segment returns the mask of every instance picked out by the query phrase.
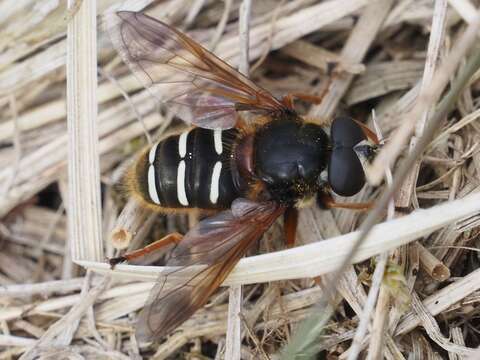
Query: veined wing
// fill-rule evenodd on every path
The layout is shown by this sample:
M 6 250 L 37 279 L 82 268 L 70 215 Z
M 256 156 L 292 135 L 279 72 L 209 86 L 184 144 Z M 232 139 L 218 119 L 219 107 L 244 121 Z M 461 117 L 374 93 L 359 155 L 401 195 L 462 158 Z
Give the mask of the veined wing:
M 142 13 L 123 11 L 107 16 L 107 25 L 112 42 L 123 59 L 146 88 L 151 89 L 154 96 L 158 96 L 162 102 L 166 102 L 173 105 L 177 115 L 185 121 L 208 129 L 233 127 L 237 119 L 236 111 L 275 112 L 286 110 L 285 105 L 275 98 L 267 91 L 260 87 L 186 35 L 164 23 Z
M 237 263 L 255 241 L 259 238 L 286 209 L 273 202 L 257 203 L 243 199 L 236 199 L 232 205 L 231 209 L 204 220 L 187 233 L 174 251 L 167 265 L 181 267 L 161 275 L 151 292 L 146 304 L 139 317 L 136 332 L 137 338 L 146 341 L 150 341 L 165 336 L 190 317 L 205 304 L 210 296 L 221 284 Z M 179 277 L 172 286 L 166 286 L 169 276 Z M 192 273 L 191 265 L 206 265 L 196 267 Z

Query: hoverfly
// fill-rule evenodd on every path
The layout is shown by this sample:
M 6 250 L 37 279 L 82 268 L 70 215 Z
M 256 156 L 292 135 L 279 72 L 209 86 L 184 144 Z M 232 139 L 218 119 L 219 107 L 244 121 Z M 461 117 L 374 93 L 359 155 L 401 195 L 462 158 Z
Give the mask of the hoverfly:
M 294 244 L 298 208 L 315 200 L 321 207 L 366 208 L 366 204 L 340 204 L 333 201 L 330 190 L 340 195 L 350 196 L 358 192 L 366 181 L 360 159 L 372 156 L 378 142 L 374 133 L 363 125 L 348 117 L 338 117 L 332 122 L 330 137 L 321 126 L 305 120 L 293 109 L 293 98 L 308 99 L 312 96 L 289 95 L 279 100 L 184 34 L 164 23 L 141 13 L 122 11 L 111 15 L 108 26 L 111 40 L 122 58 L 147 89 L 163 97 L 161 101 L 172 106 L 178 117 L 194 126 L 180 133 L 165 137 L 141 153 L 128 175 L 130 191 L 144 204 L 161 212 L 184 212 L 194 208 L 209 212 L 222 211 L 201 221 L 184 236 L 177 234 L 168 235 L 143 249 L 110 260 L 112 266 L 122 261 L 128 261 L 169 244 L 176 244 L 166 265 L 176 267 L 176 275 L 190 265 L 204 265 L 191 276 L 166 288 L 167 274 L 161 275 L 139 317 L 136 332 L 138 338 L 145 341 L 157 339 L 171 332 L 205 304 L 210 296 L 221 284 L 237 263 L 279 216 L 283 215 L 286 239 L 289 246 Z M 246 112 L 253 114 L 248 121 L 241 115 Z

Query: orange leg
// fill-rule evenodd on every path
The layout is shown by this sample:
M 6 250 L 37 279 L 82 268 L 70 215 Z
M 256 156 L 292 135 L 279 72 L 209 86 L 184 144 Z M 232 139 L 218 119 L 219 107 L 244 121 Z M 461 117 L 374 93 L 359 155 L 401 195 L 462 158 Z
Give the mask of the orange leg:
M 289 108 L 294 109 L 294 100 L 299 99 L 309 103 L 320 104 L 327 92 L 333 80 L 333 76 L 330 76 L 320 95 L 313 95 L 302 93 L 295 93 L 287 94 L 281 101 Z
M 374 206 L 372 202 L 360 203 L 339 203 L 333 202 L 327 205 L 330 208 L 337 208 L 354 210 L 358 210 L 365 211 L 370 209 Z
M 175 232 L 167 235 L 160 239 L 148 245 L 143 248 L 130 252 L 126 253 L 121 256 L 109 259 L 109 263 L 112 269 L 119 263 L 136 259 L 140 258 L 163 248 L 170 245 L 175 245 L 179 243 L 182 239 L 183 235 Z
M 320 96 L 313 95 L 302 93 L 290 93 L 283 98 L 284 103 L 288 104 L 288 106 L 293 108 L 295 99 L 299 99 L 309 103 L 318 104 L 320 104 L 323 98 L 323 94 Z
M 296 233 L 298 222 L 298 210 L 293 207 L 288 207 L 284 214 L 284 225 L 285 239 L 287 248 L 292 248 L 295 244 Z
M 363 211 L 371 209 L 373 207 L 373 203 L 372 202 L 360 203 L 339 203 L 335 202 L 335 201 L 330 194 L 326 193 L 322 193 L 319 197 L 320 199 L 319 203 L 324 207 L 328 209 L 337 208 L 356 210 L 363 210 Z

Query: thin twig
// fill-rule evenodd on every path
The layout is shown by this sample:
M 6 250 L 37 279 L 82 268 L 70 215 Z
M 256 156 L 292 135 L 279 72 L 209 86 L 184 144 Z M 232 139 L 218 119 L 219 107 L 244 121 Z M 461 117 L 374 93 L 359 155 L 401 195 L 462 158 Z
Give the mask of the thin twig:
M 68 129 L 69 139 L 68 143 L 69 153 L 68 169 L 69 177 L 69 191 L 67 211 L 69 224 L 69 237 L 72 244 L 71 250 L 73 259 L 95 259 L 99 261 L 103 261 L 103 246 L 101 236 L 101 214 L 99 157 L 97 123 L 97 100 L 96 96 L 97 82 L 96 11 L 95 4 L 89 1 L 84 1 L 81 5 L 74 18 L 68 23 L 67 76 Z
M 390 295 L 386 288 L 386 286 L 382 283 L 378 297 L 376 309 L 372 326 L 371 336 L 368 351 L 367 360 L 373 360 L 381 358 L 384 345 L 385 332 L 385 326 L 387 322 L 388 308 Z
M 410 154 L 396 172 L 392 185 L 385 190 L 377 201 L 375 206 L 360 227 L 360 234 L 356 244 L 351 250 L 351 254 L 354 254 L 365 239 L 374 225 L 380 217 L 383 210 L 400 186 L 416 160 L 426 148 L 438 127 L 438 123 L 442 120 L 456 100 L 458 96 L 472 74 L 480 68 L 480 48 L 477 48 L 470 57 L 468 62 L 464 69 L 458 76 L 449 92 L 442 101 L 434 115 L 428 121 L 424 133 Z M 344 268 L 350 261 L 351 256 L 347 256 L 340 269 Z
M 384 252 L 377 256 L 375 269 L 372 278 L 372 283 L 363 310 L 351 347 L 347 350 L 349 351 L 348 360 L 352 360 L 357 359 L 363 346 L 363 341 L 367 333 L 367 330 L 371 321 L 371 316 L 378 298 L 389 256 L 389 252 Z M 387 221 L 394 219 L 395 210 L 393 200 L 390 200 L 388 210 Z M 375 112 L 372 110 L 372 120 L 375 126 L 378 139 L 383 139 L 383 135 L 376 121 Z M 393 180 L 392 176 L 391 169 L 387 167 L 386 171 L 387 185 L 391 186 Z M 380 143 L 383 145 L 383 141 Z
M 240 360 L 241 356 L 241 348 L 242 334 L 240 314 L 242 311 L 242 286 L 240 285 L 230 287 L 229 292 L 228 318 L 225 351 L 225 359 Z M 249 38 L 250 34 L 251 0 L 244 0 L 240 6 L 239 15 L 239 39 L 241 51 L 240 56 L 239 71 L 248 76 L 249 72 Z
M 185 19 L 184 23 L 186 28 L 189 28 L 193 23 L 195 19 L 200 12 L 206 1 L 207 0 L 195 0 L 190 8 L 190 9 Z
M 15 97 L 13 94 L 9 96 L 9 103 L 12 114 L 13 128 L 13 133 L 14 155 L 13 170 L 11 174 L 10 179 L 6 181 L 1 193 L 4 194 L 1 196 L 6 196 L 10 189 L 20 166 L 20 162 L 22 155 L 21 136 L 20 134 L 21 130 L 19 124 L 17 107 Z
M 152 140 L 149 132 L 145 124 L 142 116 L 136 108 L 130 97 L 126 91 L 117 80 L 106 71 L 99 67 L 98 66 L 98 71 L 100 75 L 108 80 L 116 86 L 121 94 L 129 105 L 138 120 L 142 126 L 148 143 L 152 145 Z
M 470 194 L 463 198 L 450 202 L 446 202 L 428 209 L 415 211 L 410 214 L 385 223 L 378 224 L 353 256 L 351 250 L 356 243 L 361 232 L 357 231 L 320 241 L 313 242 L 307 245 L 300 246 L 290 249 L 245 258 L 240 260 L 238 264 L 222 285 L 225 286 L 282 280 L 314 277 L 336 271 L 347 256 L 349 263 L 360 262 L 378 254 L 406 244 L 467 216 L 480 211 L 480 192 Z M 124 279 L 134 280 L 153 281 L 163 272 L 172 271 L 171 267 L 150 266 L 118 265 L 111 271 L 109 264 L 89 261 L 76 261 L 80 265 L 104 273 L 110 273 Z M 169 278 L 173 281 L 181 278 L 177 278 L 172 273 Z M 191 266 L 191 272 L 198 271 L 197 266 Z M 181 272 L 187 277 L 191 274 L 186 270 Z M 344 245 L 339 248 L 338 243 Z
M 208 47 L 211 51 L 215 51 L 216 48 L 225 30 L 231 8 L 233 1 L 234 0 L 224 0 L 224 11 L 215 31 L 214 35 L 213 35 Z
M 277 19 L 279 15 L 280 11 L 283 6 L 285 2 L 285 0 L 281 0 L 277 6 L 275 8 L 272 13 L 271 26 L 270 31 L 268 35 L 266 46 L 264 51 L 253 65 L 251 71 L 252 69 L 252 72 L 256 71 L 262 64 L 265 60 L 270 52 L 272 47 L 273 35 L 275 31 L 275 27 Z
M 401 125 L 390 138 L 388 142 L 375 159 L 368 174 L 369 181 L 373 184 L 378 185 L 382 179 L 385 171 L 386 166 L 392 166 L 402 151 L 406 142 L 425 112 L 437 102 L 441 94 L 447 85 L 451 77 L 457 69 L 460 63 L 469 52 L 476 41 L 480 26 L 480 15 L 477 14 L 476 21 L 470 24 L 460 38 L 454 45 L 450 54 L 441 65 L 435 73 L 429 86 L 424 92 L 420 94 L 413 109 L 406 114 L 402 114 L 401 119 L 397 122 Z
M 69 312 L 53 325 L 49 329 L 35 344 L 35 345 L 22 355 L 21 359 L 23 360 L 32 359 L 38 356 L 38 351 L 41 351 L 41 348 L 53 340 L 57 336 L 67 327 L 81 317 L 89 307 L 93 305 L 97 298 L 105 289 L 108 285 L 110 280 L 107 276 L 100 284 L 88 292 L 77 304 L 73 306 Z
M 372 284 L 369 290 L 367 300 L 363 309 L 363 312 L 356 330 L 351 346 L 348 350 L 349 354 L 347 359 L 352 360 L 357 359 L 363 347 L 363 340 L 367 334 L 367 330 L 371 321 L 371 316 L 375 306 L 382 281 L 385 271 L 388 258 L 388 253 L 384 252 L 377 257 L 377 261 L 372 278 Z
M 444 41 L 447 18 L 447 0 L 440 0 L 435 2 L 431 33 L 429 40 L 425 65 L 420 91 L 420 96 L 426 92 L 430 85 L 440 56 L 440 51 Z M 415 164 L 407 178 L 400 189 L 395 201 L 397 207 L 406 208 L 409 206 L 417 179 L 421 163 L 420 158 Z M 415 134 L 410 141 L 410 149 L 414 147 L 417 140 L 422 134 L 429 114 L 432 110 L 432 106 L 425 109 L 421 119 L 417 122 L 416 127 Z
M 443 281 L 447 280 L 450 276 L 450 271 L 448 267 L 438 259 L 427 249 L 419 243 L 415 244 L 417 245 L 419 252 L 420 264 L 427 274 L 437 281 Z

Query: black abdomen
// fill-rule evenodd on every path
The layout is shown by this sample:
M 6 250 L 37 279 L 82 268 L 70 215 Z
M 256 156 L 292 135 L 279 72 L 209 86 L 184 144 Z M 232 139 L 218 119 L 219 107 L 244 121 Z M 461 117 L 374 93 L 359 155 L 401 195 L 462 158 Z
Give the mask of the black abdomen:
M 147 202 L 166 208 L 187 208 L 220 209 L 229 207 L 232 201 L 239 196 L 238 192 L 233 183 L 231 172 L 231 153 L 232 145 L 237 135 L 237 131 L 233 129 L 223 131 L 194 128 L 166 138 L 155 144 L 144 154 L 137 165 L 136 173 L 139 190 L 142 196 Z

